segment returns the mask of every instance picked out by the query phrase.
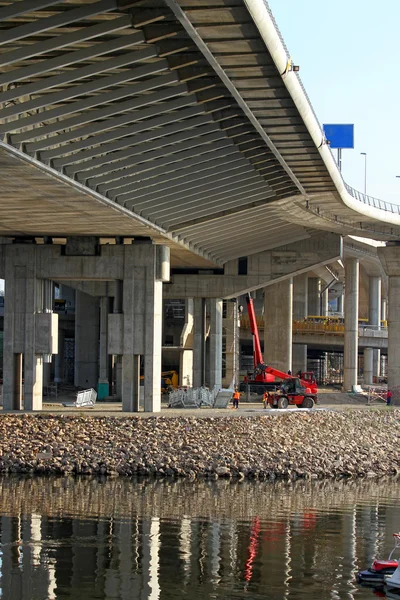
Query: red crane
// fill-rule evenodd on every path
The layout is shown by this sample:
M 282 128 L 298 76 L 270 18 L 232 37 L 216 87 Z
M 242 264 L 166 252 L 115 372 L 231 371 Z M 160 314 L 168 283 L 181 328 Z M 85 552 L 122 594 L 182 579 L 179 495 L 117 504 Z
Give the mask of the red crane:
M 310 372 L 301 372 L 296 377 L 265 364 L 262 354 L 258 329 L 255 313 L 253 300 L 248 293 L 246 299 L 247 307 L 253 339 L 253 352 L 254 372 L 246 377 L 241 387 L 243 391 L 250 385 L 250 390 L 262 394 L 266 391 L 276 392 L 268 394 L 267 403 L 274 407 L 286 408 L 288 404 L 295 404 L 305 408 L 312 408 L 317 401 L 317 397 L 318 389 L 314 373 Z M 277 378 L 282 381 L 279 392 L 276 394 Z

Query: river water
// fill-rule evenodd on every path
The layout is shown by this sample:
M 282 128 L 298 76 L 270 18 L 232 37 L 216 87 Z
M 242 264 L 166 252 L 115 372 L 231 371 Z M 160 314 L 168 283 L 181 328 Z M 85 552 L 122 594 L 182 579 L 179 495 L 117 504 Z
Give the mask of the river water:
M 369 566 L 374 556 L 385 557 L 392 545 L 392 533 L 400 529 L 400 484 L 396 481 L 299 482 L 295 484 L 283 483 L 245 482 L 133 481 L 121 479 L 26 478 L 9 477 L 0 479 L 0 597 L 4 600 L 42 600 L 64 598 L 88 600 L 247 599 L 375 599 L 372 589 L 359 587 L 355 580 L 356 570 Z

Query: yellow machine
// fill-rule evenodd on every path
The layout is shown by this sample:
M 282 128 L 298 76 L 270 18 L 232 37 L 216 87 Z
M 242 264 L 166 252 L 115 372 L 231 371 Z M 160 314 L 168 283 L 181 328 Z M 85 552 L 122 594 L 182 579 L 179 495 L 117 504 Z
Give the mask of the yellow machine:
M 161 384 L 161 393 L 166 393 L 172 389 L 170 388 L 177 388 L 179 384 L 179 377 L 177 372 L 173 370 L 169 371 L 162 372 L 161 377 L 162 375 Z
M 173 389 L 177 388 L 179 384 L 179 374 L 174 370 L 166 371 L 161 373 L 161 394 L 167 393 Z M 140 379 L 143 380 L 145 376 L 141 376 Z

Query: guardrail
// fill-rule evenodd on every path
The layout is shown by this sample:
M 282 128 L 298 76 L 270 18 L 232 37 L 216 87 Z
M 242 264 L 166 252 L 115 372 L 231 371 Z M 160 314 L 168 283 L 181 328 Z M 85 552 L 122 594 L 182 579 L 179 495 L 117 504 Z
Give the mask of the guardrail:
M 350 186 L 346 182 L 345 185 L 346 189 L 351 196 L 361 202 L 370 206 L 396 214 L 400 214 L 400 206 L 395 204 L 390 203 L 379 199 L 365 194 L 356 190 Z

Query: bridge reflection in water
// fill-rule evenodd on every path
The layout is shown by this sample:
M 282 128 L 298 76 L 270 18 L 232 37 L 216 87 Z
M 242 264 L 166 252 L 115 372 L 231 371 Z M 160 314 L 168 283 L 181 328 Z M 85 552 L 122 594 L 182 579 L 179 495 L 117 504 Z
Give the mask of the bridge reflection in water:
M 1 576 L 1 596 L 5 599 L 51 599 L 56 598 L 93 599 L 232 598 L 354 598 L 371 598 L 371 590 L 357 589 L 354 578 L 357 569 L 369 563 L 375 555 L 384 556 L 390 548 L 392 531 L 398 529 L 399 486 L 395 481 L 378 483 L 374 481 L 272 483 L 268 482 L 247 483 L 166 481 L 141 482 L 113 479 L 103 482 L 94 480 L 5 478 L 0 480 Z

